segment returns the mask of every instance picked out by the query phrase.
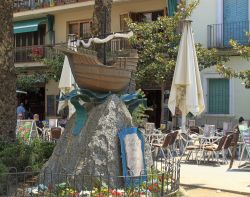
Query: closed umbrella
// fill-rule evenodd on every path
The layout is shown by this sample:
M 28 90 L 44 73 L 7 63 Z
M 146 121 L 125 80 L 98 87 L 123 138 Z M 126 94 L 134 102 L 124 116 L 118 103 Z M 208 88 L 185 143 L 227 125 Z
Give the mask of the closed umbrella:
M 60 94 L 60 98 L 62 94 L 66 94 L 73 90 L 74 88 L 75 80 L 72 73 L 68 58 L 69 57 L 65 56 L 63 67 L 59 83 Z M 75 108 L 74 107 L 70 102 L 71 101 L 59 101 L 58 108 L 58 113 L 64 108 L 68 105 L 69 109 L 69 114 L 68 118 L 70 118 L 73 113 L 75 112 Z
M 177 106 L 182 112 L 182 128 L 185 129 L 186 115 L 190 112 L 195 116 L 199 115 L 204 111 L 205 107 L 201 82 L 200 75 L 196 53 L 193 36 L 192 34 L 191 21 L 185 21 L 183 25 L 183 32 L 180 43 L 177 59 L 176 65 L 173 78 L 168 104 L 169 108 L 173 115 L 175 115 L 175 110 Z

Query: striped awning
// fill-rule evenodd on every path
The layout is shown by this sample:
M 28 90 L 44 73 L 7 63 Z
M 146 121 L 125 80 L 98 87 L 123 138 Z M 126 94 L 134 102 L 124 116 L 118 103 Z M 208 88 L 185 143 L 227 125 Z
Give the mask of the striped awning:
M 14 22 L 13 28 L 14 30 L 14 34 L 21 33 L 31 32 L 38 31 L 38 28 L 39 24 L 47 23 L 48 19 L 46 18 L 39 18 L 37 19 L 28 20 L 22 21 Z

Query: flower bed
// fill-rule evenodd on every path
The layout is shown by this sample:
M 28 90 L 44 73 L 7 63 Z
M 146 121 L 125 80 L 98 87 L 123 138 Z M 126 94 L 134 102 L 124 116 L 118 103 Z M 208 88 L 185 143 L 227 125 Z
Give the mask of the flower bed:
M 142 175 L 139 177 L 126 176 L 128 177 L 118 176 L 120 177 L 114 177 L 102 175 L 98 176 L 90 176 L 78 177 L 77 175 L 67 174 L 58 174 L 55 176 L 52 172 L 46 175 L 53 177 L 62 176 L 59 180 L 62 182 L 56 182 L 56 180 L 51 180 L 51 183 L 44 185 L 43 180 L 39 180 L 38 174 L 42 172 L 31 172 L 3 174 L 7 182 L 7 187 L 6 191 L 7 195 L 16 196 L 49 197 L 54 197 L 58 196 L 67 197 L 101 197 L 126 196 L 130 197 L 141 196 L 154 197 L 163 196 L 167 196 L 179 190 L 179 179 L 180 167 L 179 162 L 174 162 L 157 162 L 157 167 L 148 171 L 146 175 Z M 131 179 L 131 185 L 126 187 L 119 185 L 109 184 L 111 179 L 115 180 L 122 179 L 123 181 L 126 179 Z M 83 182 L 87 179 L 93 180 L 91 186 L 86 186 Z M 18 179 L 23 180 L 18 184 Z M 13 182 L 17 183 L 15 188 Z M 29 187 L 27 183 L 32 183 Z M 11 189 L 7 189 L 11 185 L 12 189 Z M 144 181 L 137 181 L 139 180 L 146 180 Z M 12 190 L 13 193 L 9 193 Z

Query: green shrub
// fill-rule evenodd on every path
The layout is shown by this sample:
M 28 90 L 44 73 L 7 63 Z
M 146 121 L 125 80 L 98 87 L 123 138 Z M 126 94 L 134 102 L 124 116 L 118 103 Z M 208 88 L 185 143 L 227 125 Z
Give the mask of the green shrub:
M 31 152 L 31 150 L 29 146 L 24 144 L 12 143 L 14 144 L 10 144 L 3 149 L 0 153 L 0 162 L 1 162 L 8 167 L 16 167 L 18 171 L 23 171 L 25 167 L 29 165 L 30 164 L 29 160 L 29 156 Z
M 6 180 L 5 182 L 6 178 L 6 175 L 3 173 L 7 173 L 8 171 L 7 167 L 2 163 L 0 161 L 0 195 L 5 194 L 7 189 Z
M 55 146 L 55 143 L 45 142 L 37 139 L 37 140 L 32 141 L 29 145 L 17 142 L 16 143 L 8 144 L 4 143 L 6 144 L 0 142 L 0 163 L 1 163 L 8 167 L 16 167 L 18 171 L 22 171 L 26 168 L 24 167 L 30 166 L 35 170 L 39 169 L 42 167 L 46 160 L 48 160 L 52 153 Z

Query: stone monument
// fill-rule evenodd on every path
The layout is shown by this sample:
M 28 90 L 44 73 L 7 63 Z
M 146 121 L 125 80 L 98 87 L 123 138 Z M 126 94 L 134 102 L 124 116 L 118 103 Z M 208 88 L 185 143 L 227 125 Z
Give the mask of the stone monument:
M 111 95 L 105 102 L 89 109 L 88 114 L 88 118 L 85 125 L 81 130 L 80 134 L 76 136 L 72 134 L 75 122 L 75 115 L 70 119 L 60 139 L 59 139 L 52 155 L 43 168 L 44 174 L 41 174 L 40 178 L 44 180 L 45 184 L 50 184 L 53 178 L 53 183 L 57 182 L 58 183 L 65 181 L 65 177 L 56 175 L 54 174 L 76 174 L 76 177 L 68 177 L 70 183 L 74 181 L 77 189 L 82 190 L 82 178 L 86 175 L 98 176 L 102 175 L 110 177 L 122 176 L 122 169 L 120 145 L 118 136 L 118 132 L 125 128 L 132 127 L 133 125 L 131 115 L 126 106 L 116 95 Z M 146 143 L 145 148 L 146 164 L 149 168 L 152 164 L 152 160 L 149 146 Z M 113 184 L 119 186 L 123 184 L 123 180 L 121 179 L 109 178 L 109 184 Z M 95 178 L 85 178 L 84 183 L 85 186 L 89 187 L 95 183 Z

